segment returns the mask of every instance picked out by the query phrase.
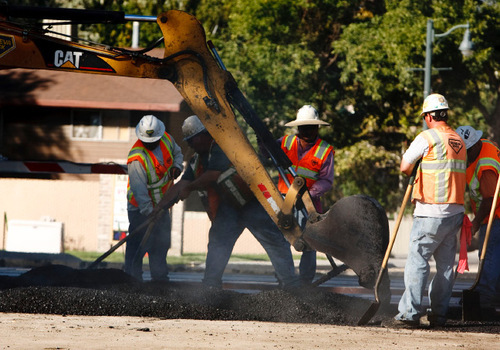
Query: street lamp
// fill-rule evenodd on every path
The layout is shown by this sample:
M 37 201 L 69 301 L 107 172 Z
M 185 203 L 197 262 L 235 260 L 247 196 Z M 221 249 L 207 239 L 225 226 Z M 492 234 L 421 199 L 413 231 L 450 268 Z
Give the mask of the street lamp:
M 426 54 L 424 74 L 424 90 L 423 94 L 424 99 L 430 94 L 431 86 L 432 60 L 432 56 L 433 44 L 434 38 L 440 38 L 445 37 L 455 30 L 461 28 L 466 28 L 463 39 L 459 47 L 459 49 L 465 57 L 472 55 L 473 49 L 473 44 L 470 38 L 469 23 L 465 24 L 457 25 L 453 27 L 445 33 L 435 34 L 433 24 L 434 20 L 428 18 L 427 25 L 426 48 Z M 427 129 L 427 126 L 424 120 L 423 125 L 423 130 Z
M 456 25 L 446 32 L 441 34 L 435 34 L 433 24 L 434 20 L 428 18 L 427 25 L 426 50 L 425 70 L 424 83 L 424 99 L 430 94 L 431 84 L 432 62 L 432 56 L 433 44 L 434 38 L 440 38 L 444 37 L 448 35 L 455 30 L 461 28 L 465 28 L 466 30 L 462 41 L 459 47 L 459 49 L 465 57 L 472 55 L 473 48 L 473 44 L 470 38 L 469 23 L 466 24 Z

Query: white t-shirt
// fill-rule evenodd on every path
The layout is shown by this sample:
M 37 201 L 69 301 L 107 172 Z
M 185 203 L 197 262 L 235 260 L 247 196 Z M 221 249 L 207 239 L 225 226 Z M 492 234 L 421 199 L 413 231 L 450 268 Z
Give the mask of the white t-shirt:
M 462 204 L 438 204 L 424 203 L 417 200 L 415 202 L 414 218 L 415 216 L 423 217 L 450 217 L 466 211 Z M 426 156 L 429 150 L 429 146 L 427 141 L 420 133 L 410 145 L 410 146 L 404 154 L 403 159 L 410 164 L 415 164 L 416 161 Z

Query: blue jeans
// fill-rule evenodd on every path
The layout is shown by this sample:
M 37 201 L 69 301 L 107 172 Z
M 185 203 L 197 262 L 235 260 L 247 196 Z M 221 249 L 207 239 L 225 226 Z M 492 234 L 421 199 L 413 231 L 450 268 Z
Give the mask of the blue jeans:
M 147 251 L 149 258 L 149 264 L 152 281 L 168 281 L 168 269 L 166 259 L 167 253 L 171 243 L 171 221 L 169 212 L 165 210 L 165 213 L 157 220 L 146 244 L 142 251 L 139 251 L 141 242 L 148 228 L 144 227 L 127 241 L 125 256 L 125 272 L 142 281 L 143 258 Z M 129 234 L 134 232 L 136 228 L 146 221 L 147 217 L 141 214 L 137 209 L 133 211 L 128 211 L 129 227 Z
M 294 286 L 298 284 L 298 278 L 295 274 L 294 268 L 294 264 L 289 244 L 286 240 L 281 232 L 257 200 L 253 200 L 239 210 L 224 201 L 221 201 L 215 218 L 209 231 L 209 239 L 207 256 L 206 261 L 206 269 L 204 274 L 203 283 L 208 286 L 219 288 L 222 286 L 222 276 L 228 262 L 234 246 L 237 240 L 245 228 L 249 230 L 259 242 L 267 252 L 279 280 L 283 283 L 284 287 Z
M 453 270 L 457 246 L 457 234 L 462 224 L 463 212 L 447 218 L 414 217 L 412 229 L 410 235 L 409 251 L 404 273 L 405 290 L 398 306 L 399 313 L 395 318 L 399 320 L 418 321 L 424 314 L 426 310 L 422 305 L 422 301 L 430 271 L 429 259 L 433 256 L 436 263 L 436 274 L 429 286 L 429 294 L 431 314 L 438 322 L 445 323 L 454 281 Z
M 317 265 L 316 261 L 317 257 L 317 253 L 314 249 L 310 251 L 303 251 L 301 255 L 299 266 L 299 273 L 301 281 L 307 283 L 312 283 L 316 273 L 316 269 Z
M 317 263 L 317 253 L 314 249 L 309 251 L 303 251 L 301 255 L 299 266 L 299 272 L 300 278 L 303 283 L 308 284 L 312 283 L 316 273 Z M 295 209 L 294 212 L 295 217 L 303 231 L 307 222 L 307 217 L 300 211 Z M 314 203 L 316 208 L 321 207 L 321 203 L 319 199 Z M 315 203 L 319 202 L 319 204 Z
M 480 294 L 480 301 L 482 306 L 489 306 L 494 298 L 500 295 L 500 219 L 495 219 L 492 225 L 487 247 L 480 279 L 476 289 Z M 479 256 L 481 256 L 484 241 L 487 227 L 484 223 L 480 228 L 479 239 L 480 246 L 479 247 Z

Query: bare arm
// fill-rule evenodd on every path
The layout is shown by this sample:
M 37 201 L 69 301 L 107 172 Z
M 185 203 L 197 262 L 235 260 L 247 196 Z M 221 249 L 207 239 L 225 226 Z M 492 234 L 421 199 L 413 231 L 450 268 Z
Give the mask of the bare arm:
M 205 172 L 195 180 L 190 182 L 181 189 L 179 193 L 179 198 L 182 200 L 186 199 L 193 190 L 203 190 L 214 184 L 220 176 L 222 172 L 217 170 L 208 170 Z
M 164 209 L 168 209 L 174 204 L 178 202 L 180 198 L 179 194 L 182 189 L 191 182 L 188 180 L 181 180 L 175 184 L 169 189 L 167 191 L 164 195 L 159 203 L 155 207 L 151 215 L 156 215 L 160 211 Z
M 412 172 L 415 165 L 416 164 L 411 164 L 408 162 L 403 158 L 401 162 L 400 168 L 401 172 L 402 172 L 407 175 L 410 176 Z
M 494 171 L 490 170 L 486 170 L 482 175 L 480 182 L 479 192 L 480 192 L 483 199 L 482 200 L 474 218 L 472 221 L 472 234 L 476 233 L 479 229 L 481 224 L 485 218 L 489 217 L 490 213 L 497 181 L 498 175 Z

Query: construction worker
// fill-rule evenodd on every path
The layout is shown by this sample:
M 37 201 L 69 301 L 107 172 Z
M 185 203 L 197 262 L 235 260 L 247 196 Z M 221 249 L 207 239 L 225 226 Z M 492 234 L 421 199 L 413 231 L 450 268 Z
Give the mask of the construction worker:
M 460 126 L 456 131 L 464 140 L 467 150 L 467 166 L 466 177 L 470 195 L 471 205 L 474 215 L 471 231 L 475 236 L 479 231 L 479 256 L 481 256 L 488 222 L 500 170 L 500 151 L 497 144 L 485 139 L 481 139 L 482 131 L 476 130 L 470 126 Z M 481 308 L 491 308 L 495 302 L 500 302 L 500 201 L 498 201 L 490 231 L 480 279 L 475 289 L 480 293 Z
M 324 125 L 329 126 L 330 124 L 319 119 L 319 115 L 316 109 L 309 105 L 305 105 L 297 111 L 296 120 L 286 123 L 285 126 L 290 127 L 297 127 L 298 131 L 297 135 L 288 135 L 279 139 L 281 148 L 292 162 L 295 172 L 306 179 L 306 185 L 311 196 L 317 212 L 322 214 L 323 210 L 320 197 L 332 188 L 334 177 L 334 151 L 333 147 L 323 140 L 319 138 L 318 134 L 320 125 Z M 312 282 L 316 272 L 316 250 L 303 251 L 300 261 L 299 268 L 301 280 L 306 285 Z M 288 186 L 282 177 L 280 176 L 278 184 L 279 191 L 283 194 L 288 193 Z M 307 218 L 297 213 L 298 219 L 300 225 L 304 228 Z M 289 184 L 293 183 L 293 175 L 287 174 Z
M 192 191 L 198 191 L 204 204 L 212 223 L 209 233 L 208 249 L 206 260 L 206 267 L 203 280 L 205 286 L 218 289 L 222 287 L 222 277 L 236 241 L 246 227 L 265 249 L 272 263 L 276 273 L 284 288 L 293 287 L 299 284 L 298 276 L 295 275 L 290 246 L 278 228 L 231 165 L 229 160 L 208 132 L 197 116 L 193 115 L 184 121 L 182 128 L 185 139 L 196 153 L 191 159 L 181 179 L 169 192 L 162 202 L 167 202 L 176 197 L 182 200 L 186 199 Z M 225 188 L 227 181 L 231 182 L 232 191 Z M 234 190 L 238 190 L 239 194 L 233 198 Z
M 165 210 L 163 214 L 155 220 L 153 228 L 149 237 L 146 242 L 142 242 L 148 227 L 143 228 L 139 233 L 135 229 L 145 222 L 155 207 L 160 201 L 167 189 L 171 187 L 174 179 L 180 175 L 182 169 L 183 157 L 181 150 L 172 137 L 165 130 L 164 123 L 152 115 L 145 115 L 136 126 L 136 134 L 138 139 L 130 151 L 127 159 L 129 180 L 127 192 L 128 202 L 129 233 L 134 233 L 127 242 L 125 256 L 125 271 L 138 279 L 142 280 L 142 268 L 143 258 L 146 252 L 149 254 L 149 264 L 152 281 L 168 281 L 168 270 L 166 260 L 167 252 L 170 247 L 171 221 L 169 211 Z
M 420 319 L 426 312 L 422 304 L 423 295 L 430 272 L 429 260 L 433 256 L 436 263 L 436 273 L 429 286 L 430 309 L 426 317 L 431 326 L 441 326 L 445 324 L 453 285 L 453 269 L 457 247 L 457 234 L 462 225 L 464 214 L 464 197 L 466 181 L 466 149 L 463 140 L 447 123 L 449 106 L 443 95 L 431 94 L 424 101 L 421 115 L 428 128 L 416 137 L 402 157 L 400 169 L 405 175 L 411 175 L 417 161 L 421 160 L 414 183 L 412 200 L 415 205 L 412 229 L 410 235 L 409 250 L 404 273 L 405 290 L 398 306 L 399 313 L 395 317 L 395 326 L 416 327 L 420 326 Z

